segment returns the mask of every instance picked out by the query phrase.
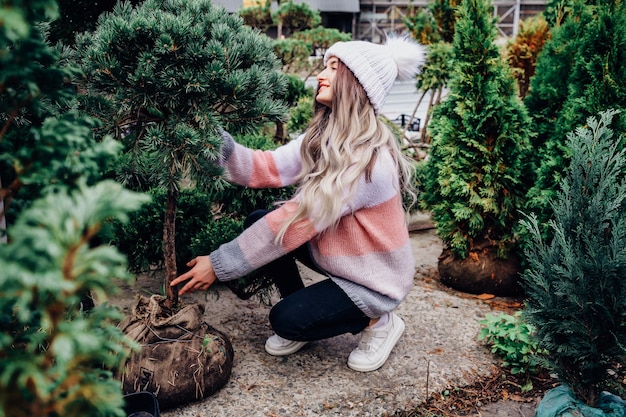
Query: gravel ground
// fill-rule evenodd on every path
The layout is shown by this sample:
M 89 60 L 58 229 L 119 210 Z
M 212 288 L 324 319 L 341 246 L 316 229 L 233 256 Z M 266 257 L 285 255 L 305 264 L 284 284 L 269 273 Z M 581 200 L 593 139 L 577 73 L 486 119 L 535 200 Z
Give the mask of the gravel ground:
M 377 371 L 366 373 L 351 371 L 346 364 L 347 357 L 357 343 L 357 336 L 345 335 L 312 343 L 297 353 L 287 357 L 273 357 L 264 352 L 264 342 L 272 333 L 268 320 L 269 307 L 254 299 L 240 300 L 224 286 L 217 286 L 217 293 L 194 294 L 183 297 L 183 303 L 199 302 L 205 305 L 205 316 L 208 323 L 226 334 L 231 340 L 235 353 L 232 375 L 224 387 L 209 398 L 175 409 L 161 411 L 164 417 L 258 416 L 379 416 L 412 409 L 427 398 L 428 394 L 451 387 L 467 385 L 494 372 L 496 362 L 489 350 L 476 340 L 480 320 L 491 310 L 488 304 L 474 297 L 460 297 L 439 287 L 431 278 L 437 274 L 437 258 L 441 254 L 442 244 L 434 229 L 427 227 L 429 218 L 417 217 L 412 224 L 411 238 L 417 263 L 415 286 L 396 313 L 405 320 L 406 330 L 385 365 Z M 145 276 L 113 301 L 125 310 L 129 309 L 136 289 L 159 288 L 159 280 Z M 322 278 L 303 268 L 305 281 L 312 282 Z M 501 409 L 493 414 L 481 413 L 482 416 L 495 415 L 503 416 L 524 414 L 503 414 Z

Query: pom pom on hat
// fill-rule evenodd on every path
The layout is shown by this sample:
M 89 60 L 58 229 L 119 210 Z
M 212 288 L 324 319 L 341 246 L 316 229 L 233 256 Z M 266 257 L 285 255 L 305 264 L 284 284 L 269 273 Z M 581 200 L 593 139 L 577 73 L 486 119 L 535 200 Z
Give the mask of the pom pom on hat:
M 389 36 L 386 42 L 381 45 L 363 41 L 337 42 L 326 51 L 324 58 L 324 66 L 330 57 L 334 56 L 341 60 L 353 73 L 366 92 L 377 114 L 380 112 L 395 80 L 409 80 L 417 75 L 426 58 L 426 47 L 407 37 Z

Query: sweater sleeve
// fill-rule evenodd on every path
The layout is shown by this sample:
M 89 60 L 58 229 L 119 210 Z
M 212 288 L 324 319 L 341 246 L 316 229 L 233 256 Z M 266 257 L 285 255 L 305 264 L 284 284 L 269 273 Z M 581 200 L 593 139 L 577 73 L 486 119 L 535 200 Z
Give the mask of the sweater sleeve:
M 282 242 L 276 242 L 276 237 L 284 221 L 290 217 L 297 203 L 293 200 L 272 211 L 245 230 L 235 239 L 222 245 L 209 255 L 217 277 L 221 281 L 229 281 L 243 276 L 280 257 L 292 251 L 310 240 L 319 233 L 309 220 L 298 221 L 290 226 L 284 236 Z
M 266 151 L 249 149 L 237 143 L 228 132 L 221 132 L 223 142 L 221 164 L 226 170 L 228 180 L 236 184 L 254 188 L 276 188 L 293 185 L 301 169 L 300 149 L 304 135 L 274 150 Z

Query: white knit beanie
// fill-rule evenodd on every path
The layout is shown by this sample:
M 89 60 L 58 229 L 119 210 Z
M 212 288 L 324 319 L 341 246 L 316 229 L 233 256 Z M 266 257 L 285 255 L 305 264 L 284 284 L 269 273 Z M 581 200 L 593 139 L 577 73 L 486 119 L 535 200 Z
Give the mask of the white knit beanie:
M 324 58 L 324 66 L 332 55 L 337 57 L 351 70 L 366 92 L 377 114 L 379 114 L 392 87 L 395 80 L 409 80 L 417 75 L 426 58 L 426 47 L 407 37 L 390 36 L 385 43 L 381 45 L 363 41 L 337 42 L 326 51 Z

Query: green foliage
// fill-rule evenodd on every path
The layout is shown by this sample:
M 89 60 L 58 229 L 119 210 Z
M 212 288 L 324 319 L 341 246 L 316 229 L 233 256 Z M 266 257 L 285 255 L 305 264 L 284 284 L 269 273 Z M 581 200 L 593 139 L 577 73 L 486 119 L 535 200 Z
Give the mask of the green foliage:
M 267 0 L 264 4 L 261 5 L 242 8 L 238 13 L 242 18 L 245 24 L 254 28 L 256 28 L 263 32 L 267 31 L 274 23 L 271 11 L 271 0 Z
M 300 98 L 295 106 L 290 109 L 288 125 L 287 125 L 289 132 L 297 134 L 303 132 L 308 126 L 313 116 L 313 111 L 314 107 L 313 102 L 314 99 L 312 94 L 311 94 L 300 97 Z
M 293 107 L 297 104 L 301 97 L 311 97 L 313 94 L 313 88 L 307 87 L 305 83 L 301 78 L 294 74 L 288 74 L 287 77 L 288 81 L 288 85 L 287 92 L 284 98 L 285 102 L 289 105 L 291 111 Z
M 530 87 L 530 80 L 535 74 L 537 57 L 542 50 L 545 43 L 550 37 L 550 32 L 546 21 L 542 14 L 538 14 L 530 18 L 522 21 L 515 39 L 511 41 L 507 44 L 506 53 L 508 64 L 513 70 L 518 84 L 519 96 L 523 99 L 526 95 Z
M 290 34 L 319 26 L 321 22 L 321 17 L 318 11 L 312 9 L 306 2 L 298 3 L 293 2 L 293 0 L 281 1 L 276 11 L 271 14 L 274 21 L 280 28 L 279 35 L 289 36 Z
M 86 314 L 79 309 L 79 302 L 84 294 L 90 292 L 103 301 L 111 290 L 110 277 L 129 279 L 124 257 L 111 246 L 89 246 L 103 222 L 112 216 L 125 220 L 127 211 L 136 209 L 147 198 L 125 190 L 118 183 L 102 182 L 92 187 L 82 187 L 74 193 L 61 192 L 47 195 L 23 212 L 16 224 L 10 229 L 10 245 L 0 245 L 0 269 L 4 272 L 0 284 L 0 311 L 3 318 L 0 322 L 0 415 L 17 416 L 122 416 L 123 405 L 119 383 L 110 372 L 122 364 L 131 345 L 114 323 L 122 317 L 112 308 L 103 303 Z
M 101 116 L 109 131 L 114 133 L 125 144 L 125 165 L 119 166 L 120 180 L 143 189 L 157 186 L 167 189 L 166 206 L 163 224 L 163 258 L 166 271 L 165 285 L 168 306 L 173 307 L 179 299 L 168 283 L 177 276 L 175 234 L 179 190 L 187 186 L 206 191 L 214 187 L 220 173 L 217 163 L 221 146 L 220 127 L 232 132 L 252 132 L 270 122 L 281 122 L 287 111 L 283 101 L 286 83 L 273 50 L 271 39 L 245 25 L 240 16 L 230 14 L 223 8 L 213 6 L 209 0 L 147 0 L 134 8 L 128 1 L 118 3 L 112 12 L 103 14 L 95 31 L 77 37 L 76 54 L 86 74 L 82 87 L 87 93 L 84 103 L 99 106 L 88 110 Z M 104 106 L 92 97 L 104 100 Z
M 322 26 L 317 26 L 313 28 L 297 32 L 293 34 L 291 39 L 298 42 L 305 42 L 309 49 L 309 55 L 304 57 L 305 61 L 300 61 L 300 65 L 296 68 L 309 68 L 308 76 L 321 69 L 323 65 L 323 59 L 309 60 L 314 53 L 318 57 L 323 56 L 328 48 L 338 42 L 344 42 L 352 40 L 351 34 L 342 32 L 333 28 L 326 28 Z
M 535 337 L 535 328 L 522 320 L 521 312 L 517 312 L 513 315 L 501 313 L 497 315 L 490 313 L 480 322 L 481 328 L 478 339 L 491 346 L 492 350 L 502 361 L 503 366 L 510 369 L 511 374 L 516 375 L 520 374 L 528 376 L 539 372 L 542 366 L 541 355 L 545 353 L 538 347 L 538 341 Z M 527 383 L 521 387 L 522 392 L 532 390 L 532 382 L 529 378 Z
M 466 258 L 473 247 L 485 244 L 496 247 L 498 256 L 505 257 L 515 246 L 517 239 L 515 225 L 528 186 L 522 181 L 527 175 L 525 162 L 529 151 L 529 143 L 527 131 L 529 120 L 525 110 L 516 97 L 513 77 L 495 44 L 496 28 L 488 2 L 483 0 L 464 0 L 459 8 L 453 47 L 452 71 L 448 98 L 434 110 L 430 131 L 433 138 L 430 157 L 422 177 L 422 207 L 432 212 L 439 235 L 457 257 Z
M 0 40 L 3 49 L 8 44 L 18 41 L 27 39 L 32 36 L 34 29 L 33 24 L 51 19 L 57 18 L 59 14 L 58 5 L 56 1 L 52 0 L 22 0 L 17 2 L 3 2 L 0 6 Z M 3 55 L 7 52 L 3 50 Z
M 428 5 L 426 9 L 423 8 L 411 9 L 407 17 L 403 17 L 403 21 L 411 33 L 413 37 L 423 44 L 429 44 L 443 41 L 449 43 L 453 41 L 457 17 L 456 10 L 461 2 L 460 0 L 432 0 Z
M 63 51 L 49 47 L 35 22 L 55 17 L 57 12 L 56 2 L 51 1 L 30 1 L 24 3 L 23 8 L 2 6 L 0 16 L 0 176 L 0 199 L 4 200 L 8 223 L 14 222 L 20 211 L 32 201 L 52 189 L 74 185 L 79 178 L 90 183 L 98 179 L 105 164 L 117 154 L 118 148 L 111 140 L 96 141 L 91 132 L 97 121 L 76 114 L 71 108 L 77 94 L 66 82 L 78 73 L 75 67 L 62 64 Z M 0 209 L 0 218 L 5 213 Z
M 568 18 L 572 16 L 580 16 L 581 10 L 586 8 L 589 6 L 596 6 L 606 2 L 604 0 L 547 0 L 543 14 L 551 27 L 560 26 Z
M 244 131 L 251 132 L 269 121 L 281 119 L 286 110 L 278 99 L 284 94 L 285 81 L 274 53 L 271 40 L 247 27 L 239 17 L 229 14 L 222 8 L 212 6 L 207 0 L 179 0 L 157 1 L 150 0 L 135 8 L 127 2 L 119 3 L 112 13 L 106 13 L 100 18 L 97 31 L 79 37 L 77 52 L 87 75 L 85 82 L 89 93 L 106 97 L 114 104 L 118 114 L 112 115 L 119 130 L 144 133 L 153 125 L 159 125 L 169 133 L 188 127 L 203 137 L 214 136 L 215 126 L 222 125 L 230 132 Z M 200 144 L 197 154 L 215 155 L 215 143 Z M 192 152 L 191 143 L 185 142 L 185 151 Z M 135 136 L 134 140 L 151 140 Z
M 7 216 L 10 224 L 14 221 L 22 207 L 28 206 L 29 202 L 51 190 L 67 186 L 73 186 L 80 179 L 92 183 L 98 179 L 104 166 L 118 154 L 119 146 L 109 137 L 98 143 L 94 140 L 91 128 L 97 124 L 95 120 L 77 115 L 74 111 L 43 119 L 24 112 L 25 125 L 14 125 L 14 128 L 8 130 L 0 144 L 0 172 L 8 195 L 17 205 L 9 204 Z M 26 122 L 27 117 L 30 121 Z
M 599 2 L 571 1 L 561 24 L 552 28 L 552 38 L 545 45 L 537 61 L 536 75 L 531 81 L 531 88 L 525 102 L 533 119 L 532 127 L 536 134 L 533 146 L 537 151 L 534 158 L 538 177 L 528 195 L 528 209 L 536 212 L 541 223 L 546 223 L 550 213 L 549 200 L 555 196 L 571 153 L 564 140 L 569 132 L 584 124 L 587 118 L 610 108 L 626 109 L 626 9 L 626 3 L 612 0 Z M 622 117 L 613 121 L 616 130 L 623 131 L 626 126 L 626 118 Z
M 435 0 L 428 6 L 437 24 L 439 34 L 444 42 L 452 42 L 454 37 L 456 22 L 458 18 L 457 13 L 457 9 L 463 0 Z
M 305 41 L 291 37 L 292 38 L 279 39 L 274 41 L 274 52 L 281 61 L 283 65 L 282 70 L 286 73 L 297 73 L 308 69 L 310 65 L 308 61 L 312 51 L 311 44 Z
M 344 42 L 352 40 L 351 34 L 342 32 L 333 28 L 326 28 L 322 26 L 316 26 L 316 27 L 298 32 L 293 35 L 294 39 L 305 40 L 311 47 L 311 51 L 317 51 L 321 54 L 336 42 L 344 41 Z
M 110 243 L 127 256 L 130 270 L 136 273 L 148 270 L 151 267 L 163 267 L 163 219 L 165 214 L 166 190 L 159 188 L 150 190 L 151 202 L 142 206 L 140 210 L 130 213 L 130 222 L 114 222 L 102 238 Z M 189 245 L 198 232 L 211 222 L 213 217 L 211 200 L 206 193 L 197 190 L 183 189 L 179 195 L 176 223 L 176 232 L 175 241 L 177 250 L 176 257 L 178 270 L 183 270 L 187 262 L 194 257 Z
M 550 242 L 543 238 L 540 223 L 535 215 L 530 215 L 521 223 L 530 231 L 531 243 L 525 251 L 528 267 L 522 276 L 528 298 L 524 318 L 536 328 L 540 347 L 548 351 L 548 362 L 561 381 L 572 389 L 577 397 L 591 406 L 608 378 L 607 371 L 613 363 L 622 363 L 626 350 L 626 182 L 623 177 L 626 167 L 626 152 L 620 147 L 620 140 L 609 127 L 615 111 L 602 112 L 599 119 L 589 118 L 585 126 L 568 135 L 567 145 L 571 150 L 571 159 L 560 185 L 560 189 L 550 203 L 553 215 L 548 225 L 553 236 Z
M 230 241 L 237 237 L 243 230 L 243 219 L 237 219 L 230 217 L 221 217 L 215 219 L 211 222 L 204 225 L 193 238 L 190 243 L 190 250 L 193 257 L 207 254 L 218 248 L 222 244 Z
M 443 42 L 438 42 L 433 44 L 429 45 L 427 59 L 418 76 L 417 88 L 422 91 L 429 90 L 436 90 L 447 85 L 452 71 L 453 46 L 449 43 Z
M 0 248 L 0 416 L 22 417 L 31 416 L 123 416 L 123 402 L 119 382 L 111 374 L 121 365 L 132 346 L 115 324 L 120 318 L 119 313 L 103 303 L 86 313 L 80 309 L 86 295 L 91 294 L 103 302 L 115 288 L 111 284 L 111 278 L 129 279 L 124 257 L 113 247 L 97 244 L 99 231 L 109 218 L 125 219 L 128 211 L 135 209 L 148 198 L 125 190 L 115 182 L 97 182 L 105 165 L 120 149 L 110 138 L 96 142 L 92 129 L 98 125 L 94 120 L 71 110 L 75 100 L 75 90 L 66 83 L 79 72 L 64 61 L 65 52 L 51 48 L 44 42 L 39 23 L 57 16 L 58 10 L 55 1 L 33 1 L 0 5 L 0 177 L 4 187 L 0 196 L 0 218 L 8 206 L 8 239 Z
M 431 13 L 425 8 L 415 8 L 410 4 L 407 15 L 402 17 L 403 22 L 411 34 L 412 37 L 422 44 L 425 45 L 433 44 L 440 41 L 440 35 L 437 30 L 437 25 Z

